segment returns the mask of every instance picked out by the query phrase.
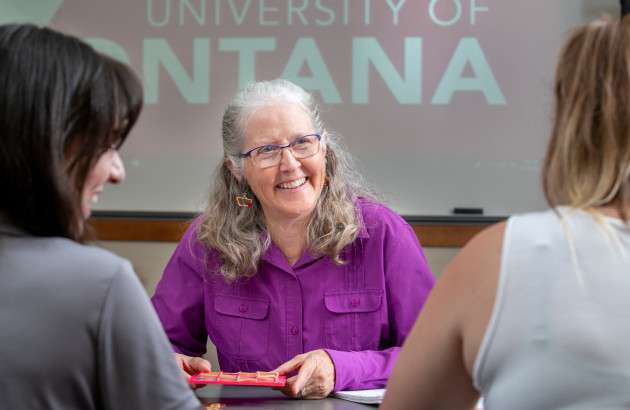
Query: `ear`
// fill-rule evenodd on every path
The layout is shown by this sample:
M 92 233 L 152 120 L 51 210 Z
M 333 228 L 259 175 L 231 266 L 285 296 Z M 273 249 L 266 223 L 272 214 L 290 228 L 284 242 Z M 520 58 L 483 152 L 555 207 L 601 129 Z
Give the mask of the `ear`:
M 225 164 L 226 162 L 226 165 L 230 171 L 237 180 L 237 181 L 241 181 L 242 176 L 243 176 L 236 168 L 229 157 L 226 157 Z
M 322 150 L 324 157 L 326 154 L 326 145 L 328 137 L 328 135 L 327 131 L 325 131 L 322 136 L 323 141 L 323 146 Z

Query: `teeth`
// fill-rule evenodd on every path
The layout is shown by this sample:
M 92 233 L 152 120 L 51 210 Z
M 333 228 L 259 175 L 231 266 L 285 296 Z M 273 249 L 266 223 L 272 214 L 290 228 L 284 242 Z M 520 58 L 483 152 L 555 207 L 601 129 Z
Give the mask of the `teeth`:
M 306 178 L 301 178 L 301 179 L 291 182 L 287 183 L 283 183 L 278 185 L 280 188 L 286 189 L 295 188 L 299 186 L 300 186 L 306 182 Z
M 91 202 L 96 203 L 98 202 L 98 195 L 96 194 L 91 197 Z

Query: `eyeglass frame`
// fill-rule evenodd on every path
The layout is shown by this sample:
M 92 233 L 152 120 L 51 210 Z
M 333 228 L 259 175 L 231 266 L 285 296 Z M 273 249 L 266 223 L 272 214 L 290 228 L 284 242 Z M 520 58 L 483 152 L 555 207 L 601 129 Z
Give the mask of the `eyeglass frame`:
M 270 144 L 259 146 L 252 149 L 245 153 L 239 153 L 237 157 L 242 158 L 249 157 L 257 168 L 266 168 L 279 164 L 280 160 L 275 164 L 264 167 L 259 166 L 251 155 L 252 152 L 256 150 L 261 148 L 268 147 L 280 148 L 280 153 L 281 155 L 283 150 L 288 148 L 293 156 L 297 159 L 302 159 L 309 158 L 313 156 L 318 153 L 322 146 L 319 147 L 317 152 L 312 155 L 308 157 L 300 157 L 302 158 L 295 157 L 295 155 L 290 147 L 294 143 L 303 138 L 311 136 L 317 136 L 319 145 L 321 142 L 322 135 L 315 133 L 311 134 L 307 134 L 296 138 L 292 142 L 285 146 Z

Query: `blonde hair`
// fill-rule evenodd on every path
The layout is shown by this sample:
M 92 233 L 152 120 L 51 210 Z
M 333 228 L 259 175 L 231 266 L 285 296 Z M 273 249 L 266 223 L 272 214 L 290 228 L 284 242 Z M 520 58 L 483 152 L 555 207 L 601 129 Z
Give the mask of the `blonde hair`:
M 611 252 L 620 252 L 624 258 L 629 258 L 613 228 L 598 208 L 607 204 L 617 208 L 623 221 L 628 223 L 627 211 L 630 200 L 630 22 L 626 17 L 619 23 L 606 16 L 575 29 L 562 50 L 556 72 L 555 92 L 556 102 L 554 124 L 543 168 L 543 186 L 546 200 L 559 214 L 567 239 L 577 281 L 582 290 L 586 288 L 573 237 L 566 222 L 566 217 L 573 211 L 580 209 L 592 215 L 598 224 Z M 568 206 L 568 212 L 559 212 L 557 206 Z
M 229 157 L 236 170 L 242 170 L 244 159 L 237 156 L 243 149 L 245 131 L 249 121 L 260 108 L 278 104 L 296 104 L 309 115 L 314 132 L 320 134 L 329 133 L 326 145 L 326 174 L 330 179 L 330 185 L 323 189 L 306 229 L 306 240 L 312 254 L 329 256 L 335 264 L 344 264 L 339 255 L 344 248 L 355 240 L 362 224 L 361 213 L 355 206 L 355 200 L 359 196 L 375 199 L 382 199 L 365 181 L 358 171 L 354 159 L 341 144 L 339 136 L 324 127 L 318 107 L 311 95 L 300 87 L 286 80 L 278 80 L 250 83 L 239 91 L 226 108 L 223 118 L 222 135 L 225 156 L 215 172 L 208 205 L 197 230 L 198 241 L 207 247 L 218 251 L 223 263 L 219 271 L 227 282 L 255 275 L 260 260 L 270 245 L 271 239 L 267 232 L 265 219 L 259 202 L 244 182 L 236 180 L 224 161 Z M 253 201 L 251 207 L 239 207 L 235 198 L 246 193 Z
M 630 22 L 626 17 L 619 24 L 608 16 L 576 28 L 562 50 L 556 73 L 555 92 L 556 97 L 555 120 L 543 168 L 543 186 L 547 202 L 553 207 L 562 205 L 597 213 L 597 207 L 610 204 L 618 208 L 623 220 L 628 222 L 627 208 L 630 201 L 629 177 L 630 173 Z

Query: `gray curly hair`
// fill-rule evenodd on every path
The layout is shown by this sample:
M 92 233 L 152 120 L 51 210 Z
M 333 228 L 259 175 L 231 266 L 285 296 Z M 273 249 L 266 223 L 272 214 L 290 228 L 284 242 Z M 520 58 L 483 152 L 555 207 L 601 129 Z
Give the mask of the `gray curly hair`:
M 321 119 L 319 108 L 310 93 L 289 81 L 280 79 L 270 81 L 252 82 L 241 89 L 227 106 L 222 120 L 222 135 L 224 151 L 223 161 L 215 170 L 208 206 L 197 229 L 198 241 L 207 247 L 219 251 L 223 264 L 220 272 L 228 282 L 255 275 L 259 262 L 271 243 L 261 205 L 243 181 L 239 181 L 228 168 L 225 160 L 229 157 L 235 170 L 240 172 L 244 165 L 244 159 L 237 156 L 243 149 L 247 125 L 259 109 L 277 104 L 296 104 L 309 115 L 314 132 L 322 135 L 327 131 Z M 360 211 L 355 208 L 355 200 L 359 196 L 382 201 L 381 195 L 368 185 L 358 170 L 355 160 L 341 143 L 338 135 L 328 130 L 328 140 L 324 142 L 326 150 L 326 174 L 330 179 L 330 185 L 322 191 L 306 229 L 306 243 L 312 254 L 329 255 L 333 262 L 340 265 L 345 262 L 339 257 L 343 248 L 354 241 L 363 223 Z M 250 208 L 239 207 L 235 199 L 245 193 L 254 200 Z

